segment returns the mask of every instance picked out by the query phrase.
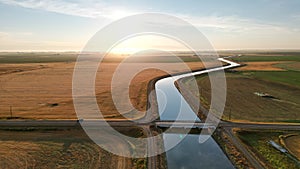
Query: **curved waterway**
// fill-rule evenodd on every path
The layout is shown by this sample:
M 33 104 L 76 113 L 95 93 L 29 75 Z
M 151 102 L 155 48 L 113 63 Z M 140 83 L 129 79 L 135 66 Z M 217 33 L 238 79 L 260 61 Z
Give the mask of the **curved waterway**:
M 180 143 L 170 150 L 166 152 L 167 164 L 168 168 L 173 169 L 182 169 L 203 168 L 207 169 L 218 168 L 234 168 L 229 160 L 215 141 L 215 140 L 210 137 L 208 140 L 203 143 L 199 143 L 199 134 L 189 134 L 185 135 L 178 133 L 163 133 L 164 148 L 170 147 L 175 141 L 180 141 Z M 187 77 L 194 76 L 207 73 L 231 68 L 236 67 L 241 65 L 230 61 L 223 58 L 219 58 L 218 60 L 229 64 L 226 66 L 203 70 L 195 72 L 165 78 L 160 80 L 156 82 L 155 86 L 157 98 L 158 107 L 158 111 L 160 116 L 160 121 L 180 121 L 201 122 L 201 119 L 199 119 L 190 106 L 178 90 L 175 85 L 175 81 L 182 78 Z

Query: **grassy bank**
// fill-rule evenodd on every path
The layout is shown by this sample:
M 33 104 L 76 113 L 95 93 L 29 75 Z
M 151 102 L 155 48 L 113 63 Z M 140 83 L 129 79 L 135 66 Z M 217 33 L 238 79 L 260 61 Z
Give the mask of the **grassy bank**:
M 268 141 L 272 140 L 280 144 L 279 142 L 279 138 L 281 135 L 285 135 L 290 133 L 291 132 L 281 131 L 271 131 L 251 130 L 242 130 L 237 132 L 237 136 L 242 140 L 244 144 L 248 146 L 248 147 L 255 155 L 261 162 L 263 162 L 266 168 L 298 168 L 297 163 L 291 159 L 286 155 L 277 150 L 268 143 Z

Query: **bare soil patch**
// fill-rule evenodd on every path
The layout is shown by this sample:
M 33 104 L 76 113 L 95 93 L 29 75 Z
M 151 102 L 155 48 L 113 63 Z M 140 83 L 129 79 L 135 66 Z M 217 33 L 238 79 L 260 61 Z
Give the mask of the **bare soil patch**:
M 293 70 L 297 70 L 300 71 L 300 62 L 294 62 L 290 64 L 289 63 L 288 68 L 289 68 Z
M 287 147 L 290 152 L 298 158 L 299 161 L 300 159 L 300 135 L 295 135 L 293 136 L 288 137 L 283 141 L 285 142 L 285 146 Z
M 274 66 L 277 64 L 285 63 L 287 62 L 278 61 L 276 62 L 245 62 L 243 63 L 247 65 L 242 67 L 236 68 L 236 70 L 245 71 L 251 70 L 256 71 L 284 71 L 285 69 Z

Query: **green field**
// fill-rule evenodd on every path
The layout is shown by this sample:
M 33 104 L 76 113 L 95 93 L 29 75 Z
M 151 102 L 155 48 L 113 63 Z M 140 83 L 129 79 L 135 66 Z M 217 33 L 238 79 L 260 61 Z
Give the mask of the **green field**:
M 294 132 L 275 131 L 271 131 L 251 130 L 247 131 L 243 130 L 237 132 L 237 136 L 241 139 L 256 156 L 258 158 L 264 163 L 266 168 L 272 168 L 285 169 L 289 168 L 291 169 L 298 168 L 297 163 L 292 159 L 286 155 L 280 152 L 274 148 L 270 145 L 269 145 L 268 141 L 272 140 L 278 143 L 279 145 L 279 139 L 280 135 L 285 135 Z
M 245 56 L 230 58 L 233 60 L 239 62 L 258 62 L 275 61 L 300 61 L 300 54 L 296 54 L 298 55 L 276 56 L 269 56 L 261 55 L 263 56 L 255 55 L 243 55 Z
M 280 83 L 286 85 L 288 85 L 298 87 L 300 88 L 300 72 L 296 71 L 250 71 L 248 72 L 241 72 L 240 74 L 244 75 L 244 76 L 256 79 L 268 81 L 276 83 Z

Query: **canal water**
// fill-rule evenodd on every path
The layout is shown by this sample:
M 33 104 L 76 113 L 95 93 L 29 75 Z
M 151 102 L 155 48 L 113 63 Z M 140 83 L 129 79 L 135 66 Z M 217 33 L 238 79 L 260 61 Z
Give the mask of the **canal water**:
M 214 169 L 218 169 L 220 168 L 225 169 L 229 169 L 234 168 L 230 161 L 212 137 L 208 138 L 204 143 L 200 143 L 199 140 L 200 134 L 163 133 L 163 140 L 165 149 L 179 142 L 175 147 L 166 152 L 167 164 L 169 169 L 184 169 L 186 168 L 191 169 L 195 168 Z M 227 68 L 229 68 L 239 65 L 228 60 L 229 66 L 222 67 L 209 70 L 205 70 L 172 77 L 168 77 L 160 80 L 156 82 L 155 86 L 157 98 L 159 115 L 160 115 L 160 121 L 180 121 L 199 122 L 201 121 L 194 112 L 190 106 L 183 97 L 178 90 L 175 85 L 176 80 L 180 78 L 197 75 L 211 71 L 215 71 Z M 222 59 L 222 61 L 227 61 L 227 60 Z

